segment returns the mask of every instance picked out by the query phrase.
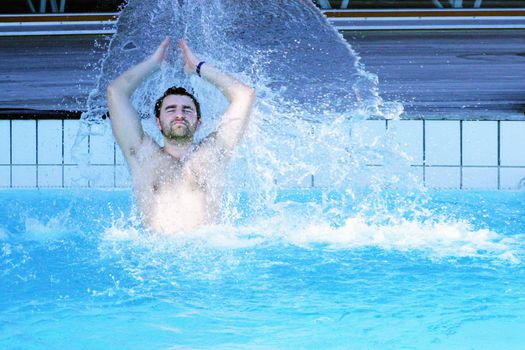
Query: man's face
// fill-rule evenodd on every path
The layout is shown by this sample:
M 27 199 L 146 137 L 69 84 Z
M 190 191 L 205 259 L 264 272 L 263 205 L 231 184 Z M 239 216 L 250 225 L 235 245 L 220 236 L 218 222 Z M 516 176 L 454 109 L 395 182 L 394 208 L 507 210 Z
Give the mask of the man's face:
M 163 101 L 160 110 L 160 115 L 157 119 L 157 124 L 164 137 L 173 141 L 190 141 L 192 138 L 200 122 L 197 115 L 195 103 L 193 101 L 189 96 L 181 95 L 167 95 Z

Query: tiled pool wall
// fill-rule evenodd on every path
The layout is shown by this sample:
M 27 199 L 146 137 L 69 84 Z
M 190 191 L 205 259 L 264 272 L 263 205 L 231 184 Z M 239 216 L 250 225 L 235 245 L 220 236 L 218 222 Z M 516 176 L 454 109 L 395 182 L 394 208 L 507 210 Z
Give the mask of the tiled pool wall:
M 427 187 L 449 189 L 525 189 L 525 121 L 477 121 L 455 120 L 370 120 L 362 122 L 366 130 L 366 137 L 371 140 L 389 132 L 402 151 L 408 155 L 414 171 Z M 49 188 L 72 187 L 125 188 L 130 186 L 130 176 L 121 153 L 114 141 L 108 127 L 105 133 L 91 135 L 83 140 L 76 149 L 82 153 L 89 154 L 90 164 L 88 168 L 79 166 L 72 150 L 79 126 L 79 120 L 5 120 L 0 120 L 0 188 Z M 313 176 L 308 183 L 315 186 L 316 181 Z

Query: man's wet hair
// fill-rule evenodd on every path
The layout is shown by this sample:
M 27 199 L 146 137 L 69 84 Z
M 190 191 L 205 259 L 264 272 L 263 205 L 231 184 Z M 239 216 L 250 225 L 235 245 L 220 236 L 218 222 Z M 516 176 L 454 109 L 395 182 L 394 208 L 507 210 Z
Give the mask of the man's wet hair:
M 193 101 L 195 105 L 197 117 L 200 119 L 201 117 L 201 113 L 200 106 L 195 96 L 182 87 L 173 86 L 173 87 L 168 88 L 160 98 L 156 101 L 155 106 L 155 114 L 156 118 L 160 118 L 160 114 L 162 103 L 165 98 L 170 95 L 181 95 L 190 97 Z

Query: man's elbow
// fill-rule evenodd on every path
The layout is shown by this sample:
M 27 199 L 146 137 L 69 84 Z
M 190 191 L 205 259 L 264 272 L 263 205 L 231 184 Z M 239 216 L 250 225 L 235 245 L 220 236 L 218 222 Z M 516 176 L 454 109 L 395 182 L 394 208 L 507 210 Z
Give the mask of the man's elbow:
M 114 84 L 115 83 L 112 83 L 108 85 L 106 89 L 106 95 L 108 99 L 109 100 L 113 100 L 116 93 L 116 88 Z
M 255 99 L 256 93 L 256 92 L 254 88 L 250 86 L 247 86 L 247 92 L 249 96 L 253 99 Z
M 244 85 L 242 91 L 242 98 L 252 103 L 255 101 L 256 96 L 256 92 L 254 88 L 250 86 L 246 85 Z
M 130 97 L 126 95 L 126 91 L 120 86 L 119 87 L 119 82 L 115 81 L 114 81 L 108 85 L 106 89 L 106 96 L 108 100 L 108 102 L 111 102 L 123 99 Z

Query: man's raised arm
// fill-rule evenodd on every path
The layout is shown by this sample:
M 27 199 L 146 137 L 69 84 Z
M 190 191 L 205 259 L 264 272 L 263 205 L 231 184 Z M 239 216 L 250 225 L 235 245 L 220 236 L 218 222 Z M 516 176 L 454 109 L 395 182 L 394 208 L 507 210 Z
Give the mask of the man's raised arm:
M 107 90 L 108 104 L 112 127 L 115 138 L 129 164 L 132 154 L 142 142 L 144 135 L 141 123 L 136 111 L 131 104 L 130 98 L 137 87 L 145 78 L 159 68 L 165 56 L 167 48 L 169 44 L 168 36 L 160 45 L 153 54 L 143 61 L 125 72 L 117 78 L 108 86 Z
M 218 88 L 225 96 L 229 100 L 229 105 L 223 115 L 216 131 L 217 140 L 226 148 L 231 151 L 238 143 L 243 135 L 251 113 L 255 99 L 255 90 L 251 87 L 242 83 L 233 77 L 222 72 L 208 63 L 201 63 L 186 44 L 184 40 L 181 40 L 179 45 L 182 50 L 183 56 L 185 63 L 185 69 L 187 73 L 192 74 L 198 73 L 202 77 Z

